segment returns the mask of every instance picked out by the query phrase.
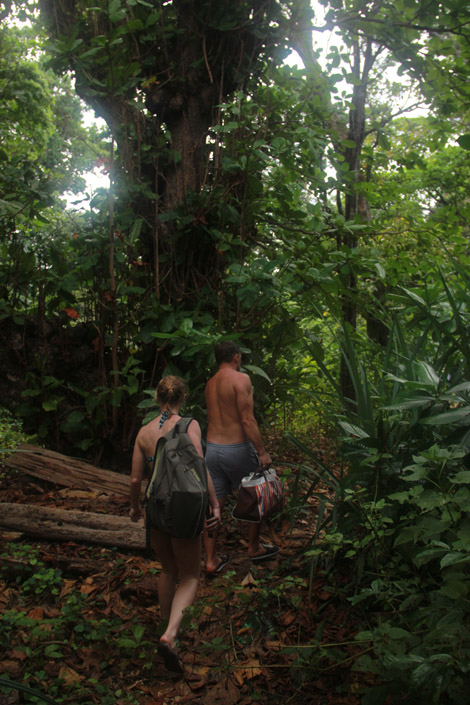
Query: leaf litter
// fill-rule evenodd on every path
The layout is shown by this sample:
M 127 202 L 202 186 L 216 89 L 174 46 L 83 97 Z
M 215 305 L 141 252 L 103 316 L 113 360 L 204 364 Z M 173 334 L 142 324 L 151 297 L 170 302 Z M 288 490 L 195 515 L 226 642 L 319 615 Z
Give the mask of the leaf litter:
M 233 557 L 223 574 L 214 578 L 202 574 L 197 599 L 184 619 L 179 645 L 186 672 L 179 680 L 166 672 L 156 650 L 160 634 L 157 583 L 160 564 L 156 558 L 72 542 L 48 543 L 0 532 L 0 553 L 3 558 L 19 556 L 25 571 L 12 577 L 9 571 L 0 572 L 0 609 L 3 626 L 0 630 L 6 649 L 0 656 L 0 670 L 14 682 L 23 682 L 44 693 L 58 692 L 65 703 L 108 703 L 118 705 L 169 705 L 175 703 L 203 703 L 207 705 L 249 705 L 257 703 L 292 705 L 359 705 L 361 688 L 370 676 L 352 670 L 356 646 L 350 645 L 358 628 L 350 608 L 341 603 L 328 588 L 326 576 L 317 575 L 309 586 L 309 565 L 301 553 L 313 536 L 315 520 L 304 516 L 292 526 L 287 518 L 265 523 L 262 539 L 281 546 L 280 554 L 264 564 L 253 565 L 247 557 L 245 531 L 231 518 L 228 506 L 219 543 Z M 127 501 L 107 494 L 70 489 L 56 491 L 54 485 L 7 472 L 0 488 L 0 502 L 28 503 L 125 516 L 128 511 Z M 40 585 L 25 589 L 38 565 L 48 586 L 57 588 L 52 592 Z M 67 571 L 74 561 L 78 561 L 78 574 Z M 88 574 L 80 575 L 80 565 L 87 566 Z M 346 644 L 341 648 L 327 648 L 331 644 Z M 56 583 L 49 569 L 57 570 Z M 292 455 L 284 462 L 296 462 Z

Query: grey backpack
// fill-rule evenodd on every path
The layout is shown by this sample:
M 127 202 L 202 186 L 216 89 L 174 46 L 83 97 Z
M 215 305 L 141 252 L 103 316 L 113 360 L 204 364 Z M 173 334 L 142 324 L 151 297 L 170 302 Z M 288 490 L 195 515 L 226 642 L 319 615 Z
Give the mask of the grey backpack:
M 151 478 L 146 490 L 146 521 L 147 527 L 157 528 L 174 538 L 188 538 L 198 536 L 203 528 L 208 505 L 207 467 L 205 461 L 198 453 L 187 432 L 193 418 L 181 418 L 167 434 L 158 440 L 155 451 L 155 460 Z

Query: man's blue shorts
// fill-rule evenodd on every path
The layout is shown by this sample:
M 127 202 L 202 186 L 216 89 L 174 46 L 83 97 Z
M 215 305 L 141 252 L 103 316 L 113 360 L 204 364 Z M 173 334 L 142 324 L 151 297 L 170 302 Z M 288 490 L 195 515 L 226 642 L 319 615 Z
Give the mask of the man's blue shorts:
M 258 455 L 254 447 L 250 441 L 236 444 L 216 444 L 207 442 L 205 458 L 214 486 L 217 498 L 221 498 L 227 496 L 234 489 L 238 489 L 242 478 L 251 473 L 259 470 L 259 460 Z

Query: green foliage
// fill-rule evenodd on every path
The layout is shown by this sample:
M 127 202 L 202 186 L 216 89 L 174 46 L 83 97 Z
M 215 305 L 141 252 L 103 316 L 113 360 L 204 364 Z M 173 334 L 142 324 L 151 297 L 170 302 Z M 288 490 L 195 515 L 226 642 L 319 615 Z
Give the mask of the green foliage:
M 0 460 L 4 459 L 19 445 L 23 443 L 34 443 L 35 437 L 29 436 L 24 433 L 20 421 L 16 418 L 6 409 L 0 407 Z
M 390 684 L 391 692 L 408 692 L 420 702 L 460 703 L 465 701 L 464 681 L 468 666 L 469 643 L 467 634 L 468 614 L 467 601 L 468 583 L 466 567 L 470 559 L 468 551 L 468 471 L 461 469 L 462 451 L 435 447 L 415 458 L 415 463 L 404 469 L 403 476 L 410 489 L 390 494 L 387 499 L 372 503 L 363 502 L 358 494 L 354 498 L 358 530 L 356 538 L 342 540 L 346 558 L 362 571 L 356 578 L 356 593 L 350 601 L 370 612 L 381 612 L 379 620 L 370 619 L 371 627 L 357 635 L 358 642 L 372 645 L 373 653 L 359 659 L 357 667 L 377 674 L 380 680 Z
M 39 228 L 49 222 L 44 212 L 53 205 L 56 197 L 68 190 L 80 191 L 84 184 L 79 172 L 89 169 L 100 152 L 90 146 L 88 131 L 80 125 L 81 109 L 78 99 L 74 96 L 70 80 L 56 81 L 50 72 L 45 71 L 37 52 L 35 43 L 25 30 L 13 30 L 4 24 L 0 33 L 0 93 L 1 97 L 0 120 L 0 135 L 2 146 L 0 153 L 0 180 L 2 195 L 0 206 L 2 229 L 13 222 L 25 229 L 31 226 Z
M 388 695 L 397 698 L 408 697 L 419 703 L 464 703 L 466 698 L 465 683 L 469 663 L 470 643 L 468 639 L 468 515 L 470 497 L 469 446 L 468 317 L 468 284 L 466 271 L 454 262 L 453 274 L 444 278 L 436 274 L 432 287 L 401 291 L 395 299 L 396 320 L 390 330 L 387 348 L 371 359 L 361 338 L 343 327 L 339 343 L 354 385 L 354 401 L 341 397 L 341 390 L 327 369 L 323 369 L 341 402 L 342 412 L 337 416 L 344 456 L 349 470 L 338 481 L 336 509 L 322 525 L 325 533 L 306 553 L 312 565 L 348 572 L 350 579 L 346 594 L 354 607 L 362 611 L 365 627 L 356 638 L 364 650 L 355 667 L 376 674 L 382 685 L 364 696 L 364 702 L 385 702 Z
M 23 682 L 17 682 L 12 678 L 1 678 L 0 683 L 1 693 L 8 693 L 17 690 L 23 693 L 28 702 L 36 702 L 36 698 L 57 703 L 67 700 L 91 701 L 97 697 L 102 702 L 112 705 L 118 701 L 134 705 L 138 700 L 137 696 L 114 692 L 115 688 L 88 677 L 69 680 L 62 675 L 52 680 L 48 679 L 46 672 L 52 662 L 63 663 L 65 645 L 78 653 L 91 645 L 99 650 L 103 660 L 96 668 L 104 672 L 113 661 L 125 662 L 127 657 L 136 655 L 142 659 L 142 666 L 147 669 L 151 667 L 155 654 L 155 645 L 152 640 L 144 638 L 147 628 L 124 616 L 102 617 L 102 597 L 89 598 L 79 590 L 79 586 L 65 585 L 61 571 L 45 565 L 39 558 L 39 549 L 27 544 L 10 543 L 6 545 L 1 557 L 18 559 L 19 569 L 16 580 L 20 598 L 18 605 L 3 612 L 0 619 L 0 645 L 3 651 L 24 653 Z M 45 681 L 49 684 L 48 691 L 49 701 L 43 694 Z M 54 609 L 43 607 L 52 604 Z
M 54 602 L 62 587 L 62 579 L 59 571 L 54 569 L 37 566 L 33 575 L 22 583 L 22 590 L 25 592 L 32 592 L 40 598 L 49 597 L 53 603 Z

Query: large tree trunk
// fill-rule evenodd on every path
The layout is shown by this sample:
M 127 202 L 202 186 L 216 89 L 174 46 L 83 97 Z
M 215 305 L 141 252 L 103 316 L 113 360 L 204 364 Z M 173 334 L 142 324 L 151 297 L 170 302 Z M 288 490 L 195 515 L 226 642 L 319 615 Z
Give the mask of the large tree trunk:
M 4 527 L 22 532 L 45 541 L 72 541 L 118 548 L 122 550 L 136 550 L 140 551 L 145 549 L 145 527 L 142 519 L 137 523 L 132 523 L 128 517 L 121 517 L 85 512 L 70 511 L 35 505 L 7 503 L 0 503 L 0 525 Z
M 108 124 L 116 140 L 121 186 L 116 192 L 145 224 L 141 232 L 143 246 L 157 250 L 142 255 L 155 265 L 157 297 L 162 293 L 163 284 L 170 298 L 182 299 L 186 280 L 179 270 L 201 266 L 201 281 L 209 276 L 216 280 L 221 263 L 215 243 L 209 238 L 202 261 L 191 255 L 201 250 L 200 238 L 187 238 L 188 230 L 177 234 L 175 209 L 182 209 L 181 214 L 188 218 L 193 210 L 197 221 L 197 206 L 187 198 L 210 185 L 206 179 L 208 162 L 214 144 L 206 145 L 209 128 L 220 121 L 219 105 L 251 78 L 261 55 L 268 56 L 281 38 L 275 22 L 282 16 L 277 0 L 252 0 L 248 3 L 223 0 L 155 0 L 142 4 L 121 3 L 118 8 L 106 1 L 40 0 L 41 11 L 51 37 L 56 40 L 58 70 L 73 70 L 77 92 Z M 178 256 L 172 257 L 177 235 Z M 162 222 L 161 216 L 168 212 L 172 215 Z M 213 184 L 220 174 L 212 174 Z M 165 264 L 159 272 L 161 259 Z M 159 260 L 159 249 L 164 256 Z

